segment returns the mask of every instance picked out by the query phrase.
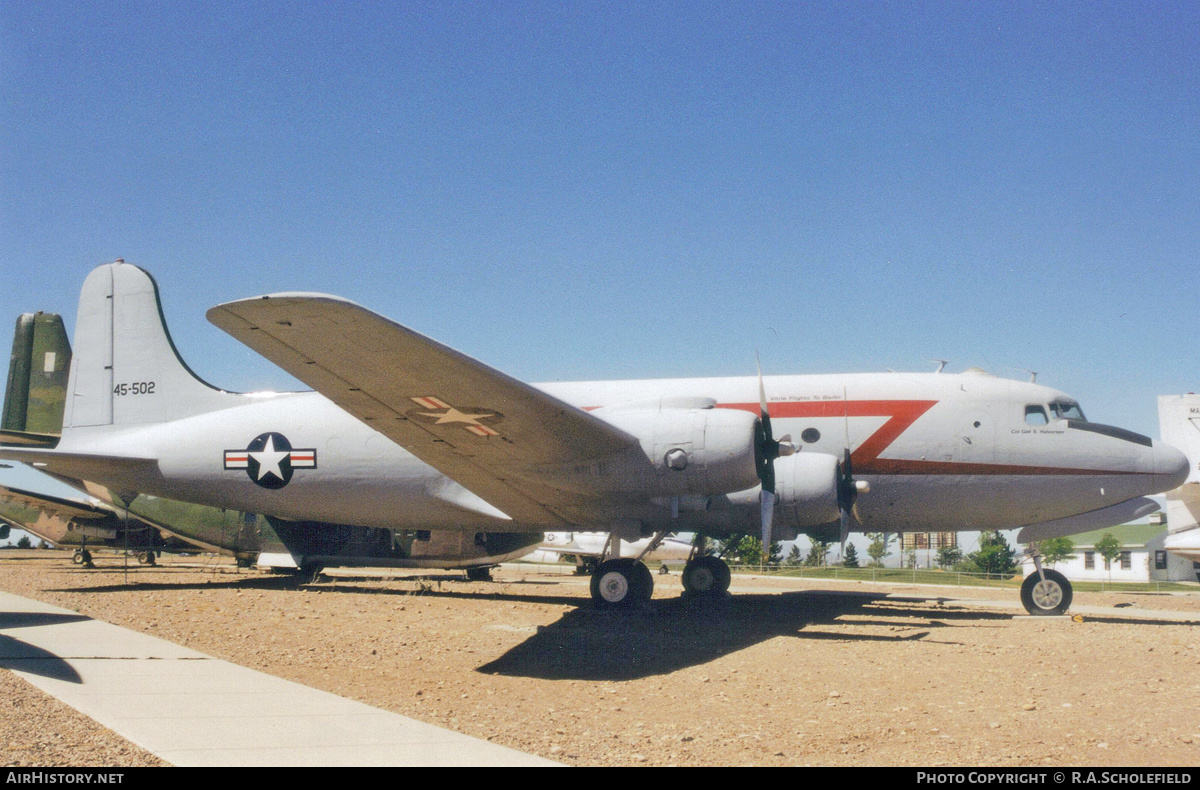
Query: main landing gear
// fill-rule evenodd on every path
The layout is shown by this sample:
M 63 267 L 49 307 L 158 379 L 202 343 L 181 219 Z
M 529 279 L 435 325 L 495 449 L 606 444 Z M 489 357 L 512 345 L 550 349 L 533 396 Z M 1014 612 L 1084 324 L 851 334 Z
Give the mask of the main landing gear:
M 1020 595 L 1022 603 L 1030 615 L 1061 615 L 1066 613 L 1072 601 L 1073 591 L 1071 583 L 1060 573 L 1051 569 L 1044 569 L 1040 552 L 1036 544 L 1032 543 L 1026 548 L 1035 563 L 1036 571 L 1025 579 L 1022 585 Z
M 682 571 L 682 583 L 686 594 L 699 597 L 718 597 L 727 592 L 731 581 L 731 573 L 729 567 L 722 559 L 711 556 L 698 556 L 689 560 Z
M 637 559 L 619 557 L 621 540 L 614 535 L 610 537 L 601 556 L 602 560 L 592 574 L 590 587 L 593 600 L 599 608 L 629 608 L 648 602 L 652 596 L 654 583 L 652 573 L 642 561 L 642 557 L 655 548 L 667 533 L 663 532 L 656 536 Z M 724 596 L 729 589 L 731 578 L 729 566 L 720 558 L 703 555 L 704 538 L 698 537 L 689 560 L 683 569 L 682 580 L 686 595 L 698 598 L 715 598 Z
M 590 590 L 594 603 L 600 608 L 630 608 L 648 602 L 652 596 L 654 583 L 652 573 L 642 561 L 643 557 L 659 545 L 668 532 L 659 532 L 636 559 L 620 557 L 620 539 L 615 533 L 611 534 L 601 553 L 600 561 L 591 575 Z
M 691 553 L 682 573 L 682 584 L 686 595 L 699 598 L 712 598 L 723 597 L 728 591 L 731 581 L 731 571 L 723 559 L 705 554 L 706 537 L 698 534 L 694 540 Z
M 642 561 L 629 558 L 616 558 L 602 561 L 596 571 L 592 574 L 590 586 L 592 598 L 597 605 L 608 608 L 629 607 L 649 601 L 653 591 L 653 578 L 651 573 Z

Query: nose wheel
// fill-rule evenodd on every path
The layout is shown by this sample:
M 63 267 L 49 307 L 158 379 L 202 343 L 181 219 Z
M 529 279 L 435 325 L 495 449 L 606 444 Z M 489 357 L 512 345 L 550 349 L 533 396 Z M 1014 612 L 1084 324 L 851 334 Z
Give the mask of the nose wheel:
M 1021 600 L 1027 611 L 1032 615 L 1061 615 L 1067 612 L 1072 601 L 1073 593 L 1072 584 L 1060 573 L 1054 570 L 1044 569 L 1040 572 L 1034 572 L 1027 577 L 1021 587 Z

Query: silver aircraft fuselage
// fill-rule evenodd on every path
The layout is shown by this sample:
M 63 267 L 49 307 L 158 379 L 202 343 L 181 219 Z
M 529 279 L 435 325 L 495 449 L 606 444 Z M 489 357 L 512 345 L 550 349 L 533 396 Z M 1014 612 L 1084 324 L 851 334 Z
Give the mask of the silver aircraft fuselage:
M 1041 385 L 969 372 L 961 374 L 895 373 L 766 377 L 765 390 L 776 435 L 790 434 L 800 453 L 840 454 L 849 446 L 855 478 L 869 483 L 869 492 L 857 497 L 855 531 L 942 531 L 1008 528 L 1086 513 L 1177 486 L 1187 471 L 1187 459 L 1175 449 L 1128 431 L 1087 422 L 1070 396 Z M 158 459 L 155 467 L 115 464 L 103 471 L 81 469 L 78 476 L 113 488 L 296 520 L 348 523 L 391 529 L 440 529 L 514 532 L 523 528 L 488 503 L 315 392 L 239 395 L 234 406 L 185 418 L 141 426 L 72 429 L 58 450 L 96 454 L 117 446 L 130 456 Z M 757 378 L 741 377 L 539 384 L 534 386 L 585 411 L 660 398 L 704 397 L 716 399 L 717 407 L 758 413 Z M 602 529 L 621 519 L 638 520 L 645 529 L 714 530 L 753 523 L 754 491 L 689 509 L 637 501 L 599 500 L 585 528 Z M 288 484 L 275 490 L 256 484 L 245 457 L 253 450 L 268 462 L 286 457 L 291 467 Z M 287 438 L 261 449 L 250 443 L 265 434 Z

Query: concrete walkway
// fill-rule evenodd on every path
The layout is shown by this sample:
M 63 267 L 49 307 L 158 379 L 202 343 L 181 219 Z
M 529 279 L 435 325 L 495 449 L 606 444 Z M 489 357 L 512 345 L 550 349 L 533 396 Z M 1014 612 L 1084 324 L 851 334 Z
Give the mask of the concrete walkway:
M 507 766 L 554 765 L 549 761 L 219 660 L 175 644 L 19 596 L 0 592 L 0 665 L 139 746 L 177 766 Z

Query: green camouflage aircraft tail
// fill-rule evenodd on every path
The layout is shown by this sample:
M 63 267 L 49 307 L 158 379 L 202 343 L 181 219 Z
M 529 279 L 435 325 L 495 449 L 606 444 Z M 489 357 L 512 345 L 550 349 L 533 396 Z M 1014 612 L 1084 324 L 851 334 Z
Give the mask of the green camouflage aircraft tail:
M 0 443 L 54 448 L 61 433 L 71 357 L 71 347 L 60 315 L 40 312 L 21 314 L 16 323 L 2 417 L 0 421 Z

